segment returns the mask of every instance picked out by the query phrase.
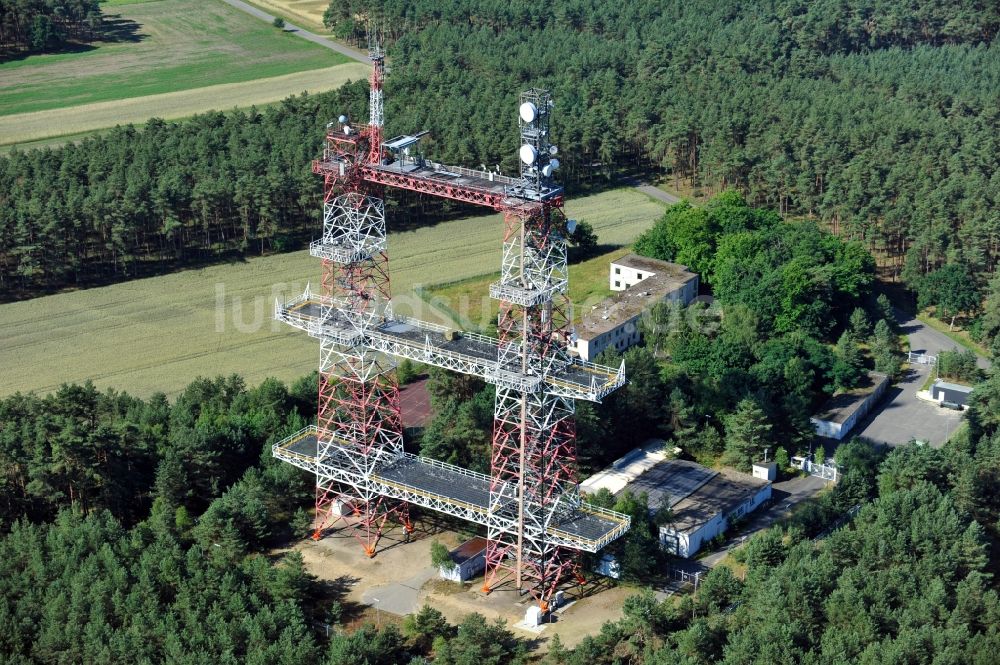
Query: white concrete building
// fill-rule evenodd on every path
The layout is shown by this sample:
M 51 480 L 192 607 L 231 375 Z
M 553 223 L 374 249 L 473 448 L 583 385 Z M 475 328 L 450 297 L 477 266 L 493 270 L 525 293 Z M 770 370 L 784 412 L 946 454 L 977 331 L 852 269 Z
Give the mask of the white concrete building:
M 729 469 L 716 472 L 703 484 L 672 506 L 673 520 L 660 528 L 661 547 L 678 556 L 687 558 L 695 555 L 704 544 L 726 531 L 731 523 L 751 513 L 772 497 L 772 482 Z
M 642 448 L 634 450 L 606 470 L 594 475 L 581 484 L 581 491 L 590 495 L 603 487 L 616 494 L 626 491 L 648 494 L 650 510 L 669 507 L 673 515 L 672 521 L 660 528 L 659 536 L 662 548 L 680 557 L 693 557 L 705 543 L 726 530 L 732 522 L 752 512 L 771 497 L 771 481 L 728 469 L 714 470 L 689 461 L 665 458 L 662 442 L 655 441 Z M 611 573 L 611 562 L 602 562 L 604 568 Z M 767 475 L 769 470 L 763 467 L 757 472 Z
M 777 464 L 774 462 L 761 462 L 752 464 L 752 476 L 763 480 L 774 481 L 777 477 Z
M 868 382 L 863 386 L 831 397 L 811 419 L 817 435 L 832 438 L 838 441 L 844 439 L 855 426 L 867 415 L 883 396 L 890 383 L 889 376 L 870 371 Z
M 582 360 L 590 360 L 610 346 L 621 352 L 640 341 L 639 320 L 645 310 L 660 302 L 678 301 L 685 306 L 698 295 L 699 276 L 689 271 L 686 266 L 644 257 L 634 254 L 630 254 L 610 263 L 609 285 L 612 291 L 619 292 L 592 308 L 590 312 L 583 315 L 575 327 L 577 337 L 573 348 Z

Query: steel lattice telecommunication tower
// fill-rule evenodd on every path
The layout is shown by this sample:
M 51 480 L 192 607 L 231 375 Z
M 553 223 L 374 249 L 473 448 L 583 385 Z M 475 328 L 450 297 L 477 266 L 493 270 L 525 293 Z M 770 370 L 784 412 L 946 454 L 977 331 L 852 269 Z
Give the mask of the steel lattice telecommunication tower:
M 624 384 L 624 366 L 611 368 L 580 361 L 565 351 L 571 334 L 566 293 L 568 281 L 566 240 L 575 223 L 563 214 L 563 191 L 552 178 L 559 164 L 548 132 L 553 105 L 548 91 L 533 89 L 520 95 L 521 170 L 518 178 L 435 163 L 419 155 L 419 135 L 382 139 L 384 55 L 377 43 L 370 48 L 372 64 L 369 125 L 355 129 L 344 116 L 328 126 L 327 147 L 312 169 L 324 177 L 324 235 L 309 248 L 323 263 L 322 294 L 306 293 L 286 303 L 276 303 L 275 316 L 321 340 L 318 423 L 274 445 L 274 455 L 317 474 L 316 539 L 337 519 L 344 518 L 372 557 L 384 526 L 391 518 L 410 530 L 407 504 L 415 504 L 487 526 L 485 592 L 511 579 L 518 590 L 529 590 L 545 610 L 559 583 L 572 575 L 581 581 L 577 552 L 599 550 L 629 529 L 629 517 L 581 502 L 576 481 L 574 399 L 598 401 Z M 499 301 L 498 339 L 393 315 L 391 304 L 384 206 L 375 189 L 385 185 L 489 207 L 504 213 L 503 249 L 500 280 L 490 286 L 490 296 Z M 497 388 L 490 476 L 404 453 L 395 365 L 390 357 L 404 358 L 482 377 Z

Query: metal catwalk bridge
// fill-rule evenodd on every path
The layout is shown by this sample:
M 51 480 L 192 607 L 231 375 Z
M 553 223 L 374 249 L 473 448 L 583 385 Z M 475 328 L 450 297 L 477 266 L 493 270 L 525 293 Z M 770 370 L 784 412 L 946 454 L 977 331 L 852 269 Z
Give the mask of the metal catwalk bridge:
M 401 155 L 387 163 L 366 163 L 354 166 L 366 182 L 399 188 L 439 197 L 490 207 L 499 211 L 515 203 L 537 203 L 554 199 L 561 199 L 564 188 L 556 186 L 538 186 L 537 190 L 520 178 L 514 178 L 493 173 L 438 163 L 429 160 Z M 322 159 L 314 160 L 312 168 L 314 173 L 326 175 L 342 176 L 353 167 L 337 151 L 326 149 Z M 357 135 L 344 135 L 335 131 L 330 131 L 327 140 L 341 144 L 356 144 L 359 139 Z
M 624 365 L 614 369 L 574 358 L 567 360 L 552 360 L 543 375 L 525 373 L 520 366 L 506 367 L 499 359 L 499 339 L 475 333 L 454 332 L 445 327 L 410 318 L 393 318 L 388 314 L 381 316 L 355 314 L 347 310 L 345 304 L 328 297 L 312 294 L 307 290 L 305 294 L 285 303 L 275 303 L 275 318 L 307 332 L 313 337 L 330 339 L 346 346 L 362 345 L 390 355 L 485 378 L 490 383 L 529 392 L 541 390 L 549 394 L 590 401 L 598 401 L 625 384 Z
M 367 475 L 353 470 L 348 458 L 358 455 L 349 442 L 330 437 L 332 442 L 322 459 L 319 453 L 319 431 L 316 426 L 310 426 L 273 445 L 272 453 L 276 457 L 318 475 L 330 477 L 355 485 L 366 485 L 375 493 L 483 525 L 488 524 L 491 476 L 407 453 L 386 460 L 373 472 Z M 544 536 L 548 544 L 595 553 L 625 533 L 629 527 L 629 518 L 625 515 L 586 504 L 561 506 L 557 501 L 556 508 L 551 509 Z M 516 506 L 510 508 L 512 529 L 516 518 Z

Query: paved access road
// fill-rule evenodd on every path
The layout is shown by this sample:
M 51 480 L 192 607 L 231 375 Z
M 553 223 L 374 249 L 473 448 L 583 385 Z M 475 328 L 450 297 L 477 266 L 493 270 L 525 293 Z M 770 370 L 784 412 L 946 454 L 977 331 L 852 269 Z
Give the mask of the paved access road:
M 651 184 L 633 177 L 621 178 L 622 183 L 635 189 L 635 190 L 648 195 L 653 198 L 670 205 L 681 201 L 681 198 L 666 192 Z
M 313 33 L 286 21 L 284 30 L 300 37 L 363 63 L 370 64 L 370 60 L 367 55 L 357 50 L 338 43 L 325 37 Z M 232 6 L 256 17 L 272 23 L 276 17 L 240 0 L 222 0 Z
M 915 353 L 923 353 L 936 356 L 942 351 L 950 351 L 957 347 L 960 351 L 964 349 L 945 334 L 924 324 L 917 319 L 897 309 L 895 315 L 903 333 L 907 335 L 910 343 L 910 350 Z M 987 358 L 977 355 L 979 366 L 984 369 L 988 369 L 990 364 Z

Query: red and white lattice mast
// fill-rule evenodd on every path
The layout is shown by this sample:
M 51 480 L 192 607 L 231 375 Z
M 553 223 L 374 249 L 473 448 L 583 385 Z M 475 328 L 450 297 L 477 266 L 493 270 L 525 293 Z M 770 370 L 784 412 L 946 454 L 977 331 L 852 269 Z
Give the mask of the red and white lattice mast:
M 367 347 L 359 336 L 354 344 L 345 344 L 343 340 L 321 336 L 318 412 L 318 456 L 326 462 L 325 467 L 348 466 L 353 474 L 318 474 L 316 493 L 316 528 L 312 538 L 319 539 L 325 529 L 342 517 L 352 525 L 368 556 L 372 557 L 386 521 L 393 516 L 411 531 L 406 504 L 383 497 L 360 483 L 345 482 L 345 478 L 372 473 L 378 466 L 403 454 L 403 439 L 398 386 L 394 362 L 385 355 Z M 348 140 L 329 140 L 327 149 L 339 155 L 348 169 L 324 174 L 324 229 L 322 239 L 311 244 L 310 253 L 323 261 L 322 295 L 342 311 L 359 331 L 392 315 L 383 200 L 370 195 L 371 184 L 359 177 L 363 164 L 378 163 L 383 113 L 382 82 L 384 74 L 384 56 L 381 46 L 374 40 L 369 50 L 372 62 L 370 122 L 358 138 L 345 116 L 341 118 L 341 136 Z
M 576 479 L 576 449 L 573 398 L 529 384 L 497 381 L 491 467 L 492 477 L 484 592 L 510 577 L 518 590 L 526 587 L 536 595 L 545 610 L 546 600 L 569 573 L 582 582 L 576 551 L 557 546 L 545 535 L 552 518 L 579 506 Z M 559 164 L 549 137 L 549 120 L 553 103 L 547 90 L 532 89 L 521 95 L 519 111 L 521 146 L 519 151 L 521 183 L 510 189 L 504 207 L 504 237 L 500 280 L 490 287 L 490 296 L 499 300 L 499 365 L 523 377 L 545 377 L 570 363 L 565 348 L 570 334 L 566 293 L 568 278 L 566 241 L 574 222 L 568 222 L 563 212 L 563 198 L 552 177 Z

